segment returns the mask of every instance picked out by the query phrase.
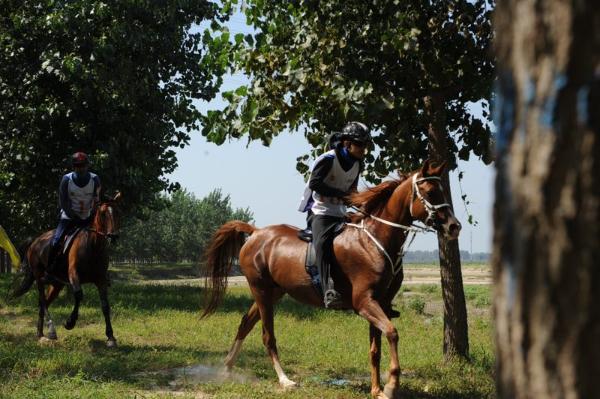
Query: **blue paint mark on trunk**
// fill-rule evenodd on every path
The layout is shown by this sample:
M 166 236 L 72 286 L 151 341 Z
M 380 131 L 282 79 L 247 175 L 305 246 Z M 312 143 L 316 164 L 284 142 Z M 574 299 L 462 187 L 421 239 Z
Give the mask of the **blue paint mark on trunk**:
M 499 74 L 498 82 L 496 85 L 496 95 L 493 100 L 492 108 L 492 112 L 494 123 L 498 128 L 496 136 L 496 150 L 497 154 L 501 154 L 505 152 L 510 141 L 510 138 L 514 129 L 515 107 L 516 93 L 513 76 L 509 71 L 504 71 Z
M 590 89 L 589 84 L 580 88 L 577 92 L 576 104 L 577 110 L 577 118 L 579 123 L 586 126 L 589 122 L 588 103 L 589 105 L 589 93 Z
M 564 73 L 555 74 L 555 77 L 552 88 L 547 98 L 544 100 L 539 120 L 539 123 L 544 127 L 548 129 L 552 129 L 555 121 L 554 117 L 556 106 L 557 97 L 559 93 L 566 85 L 568 81 L 567 77 Z

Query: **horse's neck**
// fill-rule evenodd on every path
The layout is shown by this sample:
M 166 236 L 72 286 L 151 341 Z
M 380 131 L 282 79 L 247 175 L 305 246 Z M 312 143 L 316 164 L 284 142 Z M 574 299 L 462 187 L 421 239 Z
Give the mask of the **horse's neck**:
M 410 205 L 412 193 L 411 180 L 407 179 L 397 187 L 389 198 L 380 215 L 380 217 L 394 223 L 405 225 L 410 225 L 413 220 L 410 211 Z
M 96 232 L 100 231 L 97 223 L 93 223 L 93 225 L 86 229 L 87 237 L 87 245 L 92 249 L 96 251 L 103 250 L 106 246 L 106 241 L 105 237 Z
M 387 221 L 405 226 L 410 226 L 413 221 L 410 211 L 411 193 L 412 195 L 411 187 L 409 179 L 406 180 L 394 191 L 380 213 L 376 216 Z M 373 231 L 375 235 L 384 247 L 391 255 L 395 256 L 402 247 L 406 239 L 407 233 L 404 229 L 388 225 L 374 220 L 373 225 Z

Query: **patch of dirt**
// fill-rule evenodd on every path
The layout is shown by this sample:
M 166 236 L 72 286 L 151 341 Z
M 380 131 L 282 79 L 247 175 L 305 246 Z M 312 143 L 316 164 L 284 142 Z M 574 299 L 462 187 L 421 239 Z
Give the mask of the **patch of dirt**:
M 169 392 L 179 391 L 183 388 L 197 385 L 201 383 L 221 383 L 227 381 L 232 382 L 247 383 L 257 380 L 253 376 L 234 371 L 227 371 L 224 366 L 215 367 L 206 365 L 199 364 L 190 366 L 154 371 L 136 373 L 133 376 L 142 380 L 149 380 L 151 384 L 158 388 L 165 389 Z

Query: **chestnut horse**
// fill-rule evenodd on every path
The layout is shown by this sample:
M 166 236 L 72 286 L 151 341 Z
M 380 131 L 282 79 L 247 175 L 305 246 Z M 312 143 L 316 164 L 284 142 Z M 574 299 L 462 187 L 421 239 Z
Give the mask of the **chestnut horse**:
M 121 193 L 117 193 L 115 197 L 99 204 L 96 208 L 91 227 L 83 229 L 74 237 L 67 253 L 57 258 L 56 278 L 51 281 L 47 294 L 44 289 L 47 283 L 45 273 L 49 251 L 49 245 L 55 230 L 48 231 L 37 237 L 26 247 L 23 262 L 25 275 L 19 287 L 14 290 L 11 296 L 15 298 L 25 294 L 36 281 L 39 299 L 39 314 L 37 326 L 37 334 L 39 339 L 45 339 L 43 332 L 44 319 L 47 318 L 48 330 L 48 339 L 57 340 L 56 331 L 51 317 L 48 308 L 61 291 L 65 284 L 70 284 L 73 290 L 75 302 L 73 310 L 64 325 L 66 329 L 70 330 L 74 328 L 79 315 L 79 308 L 83 295 L 81 284 L 88 283 L 94 283 L 98 290 L 106 326 L 107 346 L 112 347 L 116 346 L 116 340 L 114 336 L 110 319 L 110 308 L 108 300 L 108 290 L 109 282 L 107 278 L 108 260 L 108 246 L 111 241 L 118 236 L 117 232 L 118 228 L 115 206 L 121 197 Z
M 371 395 L 380 398 L 396 398 L 399 394 L 399 381 L 400 371 L 397 348 L 398 332 L 390 320 L 393 314 L 392 301 L 399 290 L 403 279 L 402 264 L 403 246 L 408 233 L 417 229 L 410 225 L 416 220 L 424 222 L 451 239 L 457 239 L 461 227 L 443 193 L 440 176 L 445 165 L 435 167 L 427 160 L 420 170 L 399 180 L 387 181 L 369 190 L 351 195 L 348 200 L 363 211 L 352 216 L 353 223 L 334 239 L 335 267 L 331 268 L 336 288 L 342 296 L 346 306 L 369 321 L 370 331 Z M 242 319 L 234 342 L 225 360 L 226 368 L 231 369 L 241 348 L 243 341 L 260 318 L 263 326 L 263 342 L 271 359 L 281 385 L 285 387 L 296 385 L 285 374 L 279 361 L 273 325 L 273 306 L 286 292 L 300 302 L 323 308 L 323 299 L 313 286 L 305 268 L 307 245 L 297 237 L 298 229 L 287 225 L 276 225 L 259 229 L 241 221 L 233 221 L 225 224 L 216 232 L 207 252 L 207 304 L 203 317 L 215 311 L 226 289 L 228 272 L 237 257 L 255 301 Z M 382 391 L 380 385 L 381 333 L 388 339 L 391 356 L 388 382 Z

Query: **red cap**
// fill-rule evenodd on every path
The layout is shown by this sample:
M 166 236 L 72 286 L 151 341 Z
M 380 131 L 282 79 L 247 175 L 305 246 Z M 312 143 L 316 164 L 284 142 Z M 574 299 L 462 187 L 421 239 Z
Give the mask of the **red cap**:
M 72 162 L 73 166 L 81 166 L 89 164 L 89 160 L 87 154 L 83 152 L 77 152 L 72 155 Z

